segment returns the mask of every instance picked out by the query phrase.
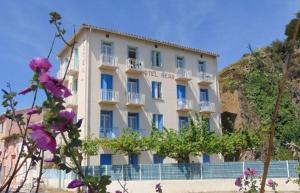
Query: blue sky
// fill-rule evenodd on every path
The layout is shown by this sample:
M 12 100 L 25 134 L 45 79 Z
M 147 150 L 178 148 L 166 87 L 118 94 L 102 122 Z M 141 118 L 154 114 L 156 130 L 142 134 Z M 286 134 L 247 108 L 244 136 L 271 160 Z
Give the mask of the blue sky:
M 132 33 L 161 40 L 169 41 L 214 52 L 220 54 L 218 65 L 220 70 L 226 66 L 238 60 L 248 49 L 249 43 L 254 48 L 265 46 L 275 40 L 284 38 L 284 27 L 300 8 L 300 0 L 253 0 L 249 1 L 239 0 L 116 0 L 87 0 L 83 1 L 65 0 L 9 0 L 0 2 L 0 54 L 2 70 L 0 72 L 0 88 L 5 88 L 8 81 L 14 90 L 19 90 L 29 84 L 29 80 L 32 74 L 28 67 L 31 57 L 47 55 L 55 28 L 48 23 L 48 12 L 57 11 L 63 16 L 63 23 L 68 32 L 67 37 L 71 34 L 73 24 L 78 25 L 85 23 Z M 55 65 L 51 72 L 56 73 L 58 67 L 58 62 L 55 55 L 63 44 L 57 43 L 50 61 Z M 21 108 L 29 106 L 31 95 L 19 99 Z M 39 96 L 38 103 L 43 99 Z M 5 110 L 0 106 L 0 112 Z

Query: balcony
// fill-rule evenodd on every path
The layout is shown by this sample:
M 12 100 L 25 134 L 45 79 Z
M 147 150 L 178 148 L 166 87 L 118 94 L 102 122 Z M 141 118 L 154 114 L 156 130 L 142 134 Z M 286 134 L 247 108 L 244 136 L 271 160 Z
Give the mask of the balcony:
M 66 98 L 66 107 L 69 108 L 76 108 L 78 103 L 77 102 L 77 94 L 75 94 Z
M 106 104 L 113 105 L 119 102 L 119 95 L 118 91 L 109 90 L 105 89 L 101 89 L 100 92 L 100 99 L 99 104 Z
M 146 129 L 140 128 L 133 129 L 131 128 L 124 128 L 123 130 L 122 128 L 121 135 L 125 135 L 131 133 L 133 130 L 133 132 L 137 132 L 140 136 L 146 136 Z
M 177 99 L 177 111 L 181 111 L 186 112 L 192 110 L 193 107 L 192 102 L 191 100 L 183 99 Z
M 78 69 L 78 65 L 72 64 L 74 65 L 70 64 L 68 70 L 67 75 L 76 77 L 76 75 L 77 77 L 79 72 Z
M 127 95 L 127 101 L 126 105 L 128 106 L 137 107 L 143 106 L 145 103 L 145 95 L 143 95 L 139 93 L 134 93 L 128 92 Z
M 142 74 L 143 72 L 143 62 L 139 60 L 130 58 L 128 58 L 126 62 L 127 67 L 126 69 L 126 73 L 138 74 Z
M 117 58 L 110 55 L 105 55 L 101 54 L 100 57 L 100 63 L 98 67 L 100 68 L 98 69 L 108 70 L 115 71 L 118 67 L 118 60 Z
M 206 85 L 210 84 L 214 82 L 214 76 L 211 74 L 204 72 L 199 72 L 198 75 L 198 84 Z
M 100 127 L 99 132 L 99 137 L 102 138 L 112 139 L 118 137 L 120 132 L 119 133 L 119 128 L 115 127 L 111 128 L 104 128 Z
M 210 113 L 214 113 L 215 111 L 215 104 L 211 102 L 207 101 L 200 101 L 199 105 L 199 109 L 200 113 L 205 113 L 209 114 Z
M 176 71 L 176 80 L 181 81 L 187 81 L 191 80 L 192 72 L 189 70 L 184 69 L 186 68 L 177 68 Z

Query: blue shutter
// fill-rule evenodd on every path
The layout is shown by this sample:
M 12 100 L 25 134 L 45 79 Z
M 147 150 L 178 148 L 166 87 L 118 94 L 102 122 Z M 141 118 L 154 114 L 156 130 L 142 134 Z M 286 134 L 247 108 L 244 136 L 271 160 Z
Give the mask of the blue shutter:
M 112 165 L 112 155 L 110 154 L 101 154 L 100 157 L 100 165 Z
M 177 99 L 185 99 L 186 98 L 185 91 L 185 86 L 183 85 L 177 85 Z
M 113 87 L 113 76 L 111 75 L 105 74 L 101 74 L 101 89 L 106 89 L 111 90 Z
M 152 81 L 152 98 L 155 98 L 155 88 L 156 82 Z
M 153 127 L 154 125 L 156 128 L 157 123 L 156 125 L 157 121 L 157 115 L 155 114 L 153 114 L 152 121 Z
M 209 163 L 210 161 L 210 156 L 206 154 L 203 154 L 203 163 Z
M 159 114 L 158 116 L 157 114 L 158 128 L 161 132 L 163 129 L 163 115 Z
M 161 66 L 162 66 L 161 59 L 161 52 L 158 52 L 158 65 Z
M 137 89 L 137 93 L 139 93 L 139 79 L 136 79 Z
M 135 165 L 139 164 L 138 155 L 134 154 L 130 155 L 129 156 L 129 164 Z
M 155 66 L 155 51 L 151 51 L 151 60 L 152 66 Z

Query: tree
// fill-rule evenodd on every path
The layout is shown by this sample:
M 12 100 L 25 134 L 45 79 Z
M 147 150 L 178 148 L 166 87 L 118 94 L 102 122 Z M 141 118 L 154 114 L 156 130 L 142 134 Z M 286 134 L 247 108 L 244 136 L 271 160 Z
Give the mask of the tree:
M 166 129 L 162 132 L 154 128 L 150 136 L 147 140 L 148 148 L 153 151 L 158 155 L 172 158 L 178 161 L 178 163 L 189 163 L 189 156 L 192 155 L 194 156 L 206 153 L 210 154 L 218 152 L 218 140 L 219 136 L 215 133 L 209 132 L 208 127 L 207 121 L 204 121 L 204 118 L 199 118 L 197 115 L 196 119 L 190 119 L 189 124 L 185 126 L 178 131 L 171 129 Z

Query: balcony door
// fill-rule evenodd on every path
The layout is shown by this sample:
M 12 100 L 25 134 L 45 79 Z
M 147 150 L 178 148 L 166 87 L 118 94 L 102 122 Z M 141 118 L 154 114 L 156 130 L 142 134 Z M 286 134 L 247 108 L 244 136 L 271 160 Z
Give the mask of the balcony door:
M 186 87 L 183 85 L 177 85 L 177 99 L 186 99 Z
M 137 113 L 128 113 L 128 128 L 130 128 L 136 131 L 138 131 L 139 127 L 139 114 Z
M 200 89 L 200 102 L 204 102 L 202 101 L 208 102 L 209 100 L 209 98 L 208 89 Z
M 188 117 L 186 116 L 179 116 L 179 129 L 182 128 L 188 124 Z
M 101 48 L 102 60 L 103 63 L 107 63 L 111 64 L 113 62 L 112 59 L 112 43 L 102 42 Z
M 112 111 L 101 111 L 100 120 L 100 131 L 102 136 L 105 137 L 109 137 L 112 133 L 113 118 L 112 115 L 113 117 Z

